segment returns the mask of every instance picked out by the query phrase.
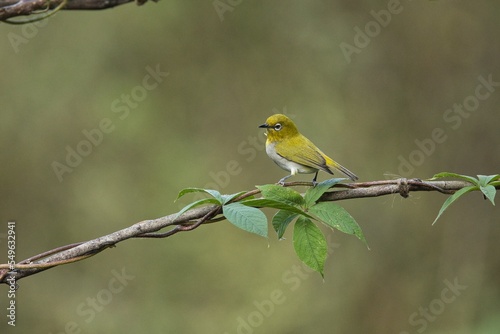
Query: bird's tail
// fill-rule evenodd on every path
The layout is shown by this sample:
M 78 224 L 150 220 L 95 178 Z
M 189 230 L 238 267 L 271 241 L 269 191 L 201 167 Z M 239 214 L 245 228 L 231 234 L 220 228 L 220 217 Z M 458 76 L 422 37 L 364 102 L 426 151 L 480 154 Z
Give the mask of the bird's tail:
M 345 167 L 332 160 L 331 165 L 331 166 L 335 168 L 347 176 L 353 181 L 354 181 L 358 180 L 358 176 L 356 175 Z

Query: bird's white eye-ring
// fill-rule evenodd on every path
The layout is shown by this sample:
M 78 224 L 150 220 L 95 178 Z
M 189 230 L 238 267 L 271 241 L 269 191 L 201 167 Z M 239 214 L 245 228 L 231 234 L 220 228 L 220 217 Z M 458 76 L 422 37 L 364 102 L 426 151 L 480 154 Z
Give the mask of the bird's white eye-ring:
M 279 131 L 282 129 L 282 125 L 280 123 L 276 123 L 275 127 L 274 125 L 274 130 Z

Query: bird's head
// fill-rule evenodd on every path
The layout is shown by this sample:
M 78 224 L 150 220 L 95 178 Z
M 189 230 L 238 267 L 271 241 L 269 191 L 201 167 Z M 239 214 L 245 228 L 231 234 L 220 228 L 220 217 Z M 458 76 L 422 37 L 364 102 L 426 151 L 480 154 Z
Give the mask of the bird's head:
M 282 114 L 276 114 L 269 117 L 264 124 L 260 125 L 259 128 L 266 128 L 268 140 L 272 142 L 274 141 L 278 141 L 295 136 L 299 133 L 298 130 L 293 121 L 286 116 Z

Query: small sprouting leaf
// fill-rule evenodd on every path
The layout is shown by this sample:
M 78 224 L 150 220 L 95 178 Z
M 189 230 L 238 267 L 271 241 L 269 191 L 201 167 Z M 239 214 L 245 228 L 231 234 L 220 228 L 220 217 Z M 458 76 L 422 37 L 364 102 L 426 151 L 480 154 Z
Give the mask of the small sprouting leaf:
M 322 222 L 328 226 L 332 227 L 344 233 L 354 235 L 360 240 L 369 248 L 364 235 L 360 227 L 355 220 L 344 208 L 337 204 L 330 202 L 322 202 L 315 205 L 310 208 L 310 212 L 316 215 Z
M 278 239 L 282 239 L 284 234 L 287 227 L 298 215 L 297 213 L 292 212 L 285 210 L 280 210 L 273 216 L 272 220 L 272 224 L 278 236 Z
M 304 195 L 305 205 L 308 208 L 315 204 L 316 201 L 329 189 L 334 185 L 344 180 L 347 180 L 344 178 L 332 178 L 319 183 L 315 186 L 308 189 Z
M 496 174 L 498 175 L 491 175 L 487 176 L 483 175 L 478 175 L 479 185 L 480 186 L 484 186 L 488 185 L 491 181 L 496 181 L 494 180 L 500 179 L 500 174 Z
M 258 209 L 244 205 L 240 203 L 231 203 L 223 206 L 223 213 L 227 220 L 236 226 L 246 231 L 265 237 L 268 235 L 267 219 L 264 213 Z
M 186 188 L 182 190 L 181 190 L 178 195 L 176 200 L 189 193 L 198 192 L 203 192 L 208 194 L 215 198 L 221 204 L 223 204 L 223 200 L 221 195 L 218 191 L 210 189 L 196 188 Z
M 249 206 L 261 208 L 262 207 L 272 208 L 289 211 L 314 219 L 313 217 L 301 209 L 295 206 L 279 201 L 271 199 L 261 198 L 253 199 L 245 200 L 239 203 Z
M 480 186 L 480 189 L 481 191 L 487 199 L 489 199 L 492 204 L 495 205 L 494 200 L 496 192 L 496 188 L 492 185 L 488 185 L 484 186 Z
M 455 192 L 454 194 L 447 198 L 447 199 L 443 204 L 437 216 L 432 224 L 433 226 L 442 214 L 448 207 L 450 205 L 461 196 L 466 193 L 475 190 L 479 189 L 478 188 L 477 186 L 469 186 L 461 189 Z
M 290 188 L 284 187 L 279 185 L 267 184 L 269 185 L 255 186 L 261 191 L 263 198 L 274 200 L 294 206 L 302 206 L 304 203 L 304 199 L 300 193 Z
M 206 199 L 202 199 L 189 204 L 179 211 L 176 215 L 174 219 L 175 220 L 176 219 L 185 212 L 195 207 L 206 204 L 220 204 L 219 201 L 213 198 L 204 198 Z
M 457 178 L 462 179 L 471 183 L 475 185 L 479 186 L 478 181 L 476 178 L 468 176 L 455 173 L 447 172 L 443 172 L 436 174 L 430 179 L 432 180 L 440 178 L 447 178 L 445 177 L 453 178 Z
M 218 191 L 210 189 L 204 189 L 204 193 L 205 192 L 209 194 L 216 199 L 222 204 L 223 204 L 223 202 L 222 195 Z
M 327 254 L 327 242 L 321 230 L 309 219 L 305 217 L 299 217 L 295 223 L 293 235 L 293 242 L 294 248 L 300 260 L 312 269 L 318 272 L 323 276 L 325 276 L 323 272 Z

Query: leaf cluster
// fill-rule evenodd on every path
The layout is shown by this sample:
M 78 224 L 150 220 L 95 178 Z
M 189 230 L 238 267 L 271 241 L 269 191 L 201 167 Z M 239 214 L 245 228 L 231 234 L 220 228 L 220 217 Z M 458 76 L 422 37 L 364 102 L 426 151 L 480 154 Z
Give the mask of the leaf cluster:
M 211 196 L 194 202 L 184 207 L 177 215 L 178 217 L 188 210 L 197 206 L 209 204 L 222 206 L 222 215 L 232 224 L 244 230 L 264 237 L 268 237 L 268 219 L 261 209 L 270 208 L 278 210 L 272 218 L 272 225 L 279 239 L 282 239 L 288 226 L 293 223 L 293 243 L 296 254 L 308 266 L 323 276 L 328 247 L 326 238 L 316 223 L 320 223 L 326 226 L 355 236 L 367 245 L 365 237 L 360 227 L 352 216 L 340 205 L 330 202 L 316 202 L 329 188 L 346 179 L 340 178 L 332 178 L 307 189 L 304 195 L 293 189 L 279 185 L 271 184 L 256 187 L 262 196 L 256 199 L 254 195 L 255 191 L 246 193 L 242 192 L 230 195 L 222 195 L 216 190 L 197 188 L 186 188 L 179 193 L 178 198 L 192 192 L 202 192 Z
M 323 276 L 328 247 L 326 239 L 318 225 L 321 224 L 344 233 L 354 235 L 368 247 L 365 237 L 360 227 L 353 217 L 341 206 L 332 202 L 318 201 L 329 189 L 347 179 L 341 178 L 333 178 L 309 187 L 303 195 L 291 188 L 276 184 L 271 184 L 256 186 L 256 190 L 228 195 L 224 195 L 215 190 L 198 188 L 186 188 L 179 193 L 178 198 L 190 193 L 202 192 L 210 196 L 186 205 L 177 215 L 176 218 L 192 208 L 203 205 L 218 205 L 223 216 L 216 219 L 224 218 L 234 225 L 246 231 L 264 237 L 268 237 L 268 219 L 261 209 L 269 208 L 278 210 L 272 217 L 271 224 L 277 235 L 278 239 L 282 239 L 288 227 L 293 225 L 293 243 L 296 254 L 305 264 Z M 447 172 L 443 172 L 435 175 L 432 179 L 449 178 L 457 178 L 469 182 L 471 186 L 466 186 L 453 193 L 443 204 L 433 224 L 438 220 L 447 208 L 461 196 L 472 191 L 481 191 L 484 197 L 494 205 L 494 199 L 497 189 L 500 185 L 500 174 L 486 176 L 481 174 L 476 178 L 469 176 Z M 256 198 L 257 193 L 262 196 Z
M 464 180 L 470 182 L 471 186 L 465 187 L 457 191 L 446 200 L 443 204 L 438 214 L 433 223 L 434 225 L 436 222 L 448 207 L 460 197 L 465 194 L 469 192 L 478 190 L 482 192 L 485 199 L 488 199 L 495 206 L 494 199 L 496 192 L 496 187 L 500 186 L 500 174 L 486 176 L 484 175 L 476 175 L 479 177 L 477 179 L 473 177 L 449 172 L 442 172 L 433 176 L 432 180 L 442 178 L 456 178 Z

